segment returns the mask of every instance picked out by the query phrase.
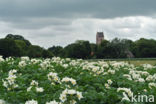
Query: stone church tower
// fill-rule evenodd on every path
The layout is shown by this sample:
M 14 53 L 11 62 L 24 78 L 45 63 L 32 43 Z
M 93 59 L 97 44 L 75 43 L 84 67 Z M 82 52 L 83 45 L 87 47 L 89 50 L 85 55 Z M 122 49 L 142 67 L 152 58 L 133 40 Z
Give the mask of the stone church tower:
M 97 45 L 101 44 L 102 40 L 104 40 L 104 36 L 103 32 L 97 32 L 96 37 L 96 43 Z

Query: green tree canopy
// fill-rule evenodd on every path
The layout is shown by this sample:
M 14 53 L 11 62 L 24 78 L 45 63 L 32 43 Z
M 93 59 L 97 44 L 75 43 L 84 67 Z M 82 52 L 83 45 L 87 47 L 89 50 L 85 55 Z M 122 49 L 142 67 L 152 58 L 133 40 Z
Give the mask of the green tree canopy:
M 4 57 L 15 56 L 17 57 L 21 55 L 21 53 L 20 49 L 16 44 L 14 40 L 10 39 L 0 39 L 0 54 L 4 56 Z

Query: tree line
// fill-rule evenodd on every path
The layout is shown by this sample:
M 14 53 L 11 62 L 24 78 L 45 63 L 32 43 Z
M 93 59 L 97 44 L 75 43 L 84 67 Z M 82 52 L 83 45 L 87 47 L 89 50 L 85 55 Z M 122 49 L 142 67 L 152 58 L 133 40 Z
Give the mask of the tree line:
M 16 56 L 14 57 L 28 56 L 32 58 L 37 58 L 42 57 L 44 58 L 51 57 L 54 55 L 51 52 L 39 46 L 35 45 L 33 45 L 27 40 L 23 37 L 19 35 L 15 35 L 9 34 L 5 37 L 6 38 L 0 39 L 0 55 L 3 55 L 3 57 Z
M 27 40 L 23 37 L 19 35 L 15 35 L 9 34 L 5 37 L 6 38 L 0 39 L 0 55 L 3 55 L 4 57 L 15 56 L 15 57 L 28 56 L 32 58 L 37 58 L 41 57 L 46 58 L 50 58 L 54 56 L 66 58 L 66 57 L 73 58 L 92 59 L 101 59 L 106 58 L 104 59 L 111 58 L 151 58 L 156 57 L 156 40 L 152 39 L 149 39 L 141 38 L 138 40 L 134 41 L 126 39 L 120 39 L 116 38 L 112 40 L 109 41 L 104 39 L 100 45 L 97 45 L 88 41 L 81 40 L 77 40 L 77 41 L 64 47 L 60 46 L 53 46 L 47 49 L 45 49 L 42 47 L 35 45 L 33 45 Z

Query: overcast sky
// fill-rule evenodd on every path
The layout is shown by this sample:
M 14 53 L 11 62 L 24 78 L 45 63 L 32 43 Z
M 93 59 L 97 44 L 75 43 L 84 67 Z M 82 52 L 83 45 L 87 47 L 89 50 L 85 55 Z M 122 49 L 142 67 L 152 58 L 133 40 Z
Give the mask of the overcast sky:
M 65 46 L 77 40 L 88 40 L 95 43 L 95 37 L 97 31 L 103 31 L 106 39 L 110 40 L 116 37 L 121 38 L 126 38 L 136 40 L 142 37 L 147 38 L 152 38 L 156 39 L 156 0 L 0 0 L 0 38 L 5 37 L 8 33 L 21 35 L 28 39 L 31 43 L 35 45 L 39 45 L 46 48 L 54 45 L 58 45 Z

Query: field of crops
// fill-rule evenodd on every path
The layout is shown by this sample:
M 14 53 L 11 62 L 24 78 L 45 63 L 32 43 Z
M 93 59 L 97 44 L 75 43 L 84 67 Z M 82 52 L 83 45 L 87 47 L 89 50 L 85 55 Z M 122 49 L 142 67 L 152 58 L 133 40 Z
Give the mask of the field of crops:
M 122 61 L 127 63 L 132 64 L 136 66 L 139 66 L 143 64 L 148 64 L 156 66 L 156 58 L 133 58 L 129 59 L 89 59 L 88 61 L 92 62 L 90 61 L 94 62 L 99 61 L 107 61 L 105 62 L 110 61 L 114 61 L 121 62 Z
M 58 58 L 60 57 L 55 57 L 51 59 L 30 59 L 29 57 L 13 58 L 8 58 L 4 59 L 0 56 L 0 104 L 150 104 L 156 104 L 154 102 L 156 95 L 156 67 L 148 64 L 144 64 L 141 66 L 136 66 L 123 62 L 118 62 L 112 61 L 108 62 L 102 61 L 93 62 L 89 62 L 85 60 L 72 60 L 68 58 L 64 59 Z

